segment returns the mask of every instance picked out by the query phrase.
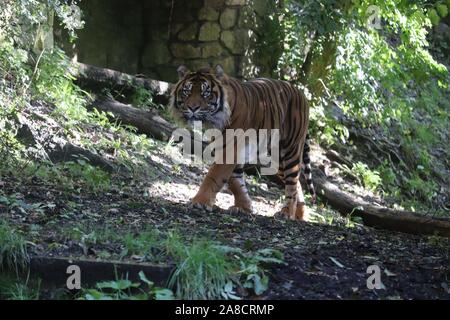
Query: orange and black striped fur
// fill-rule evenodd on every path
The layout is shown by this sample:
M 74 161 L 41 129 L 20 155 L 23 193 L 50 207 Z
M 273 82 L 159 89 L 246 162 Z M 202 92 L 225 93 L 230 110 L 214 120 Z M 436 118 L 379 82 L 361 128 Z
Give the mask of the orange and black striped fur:
M 280 165 L 279 172 L 284 182 L 287 202 L 282 212 L 292 219 L 307 220 L 302 189 L 299 183 L 299 174 L 303 163 L 304 169 L 303 173 L 307 180 L 308 188 L 314 197 L 309 156 L 309 145 L 307 141 L 307 135 L 309 119 L 309 108 L 304 94 L 287 82 L 264 78 L 255 79 L 243 82 L 226 75 L 221 66 L 211 69 L 203 69 L 197 72 L 189 72 L 186 67 L 182 66 L 178 68 L 180 80 L 175 86 L 172 92 L 171 105 L 175 115 L 187 122 L 201 121 L 221 130 L 230 129 L 280 129 Z M 234 164 L 212 164 L 197 194 L 191 201 L 192 205 L 209 209 L 213 206 L 217 194 L 227 182 L 236 202 L 230 209 L 247 212 L 252 212 L 251 201 L 246 188 L 243 173 L 243 166 Z

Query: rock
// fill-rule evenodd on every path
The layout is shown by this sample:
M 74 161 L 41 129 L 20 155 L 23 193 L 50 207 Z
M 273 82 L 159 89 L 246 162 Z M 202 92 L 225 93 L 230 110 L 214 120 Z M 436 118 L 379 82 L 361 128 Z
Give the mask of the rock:
M 226 3 L 228 5 L 239 5 L 241 6 L 245 5 L 247 0 L 227 0 Z
M 152 40 L 161 40 L 162 36 L 166 37 L 165 41 L 167 41 L 167 32 L 154 32 L 154 29 L 150 27 L 148 29 L 149 38 Z M 173 23 L 170 27 L 170 34 L 172 35 L 176 35 L 180 32 L 186 28 L 184 23 Z
M 200 69 L 205 68 L 210 66 L 208 62 L 204 59 L 196 59 L 186 62 L 186 65 L 190 71 L 196 71 Z
M 215 58 L 220 56 L 225 50 L 220 44 L 221 43 L 215 42 L 217 43 L 206 44 L 203 46 L 202 51 L 202 57 L 205 58 L 209 58 L 213 57 Z
M 228 29 L 232 27 L 236 24 L 237 16 L 237 9 L 227 8 L 222 13 L 220 17 L 220 24 L 223 29 Z
M 208 7 L 206 6 L 201 9 L 200 10 L 198 16 L 199 20 L 213 21 L 217 21 L 219 17 L 219 12 L 211 7 Z
M 183 30 L 180 31 L 178 35 L 178 39 L 185 41 L 195 40 L 197 36 L 198 28 L 198 23 L 196 22 L 189 24 L 188 27 Z
M 214 59 L 211 61 L 214 66 L 218 64 L 220 64 L 223 68 L 226 74 L 234 75 L 236 72 L 236 62 L 234 57 L 232 56 L 222 59 Z
M 215 8 L 215 9 L 223 7 L 225 3 L 225 0 L 205 0 L 205 4 L 204 7 L 208 7 Z
M 246 30 L 240 29 L 233 31 L 223 31 L 221 35 L 221 40 L 230 51 L 234 54 L 241 54 L 245 52 L 249 43 L 249 38 Z
M 197 58 L 201 57 L 201 51 L 199 47 L 194 47 L 193 45 L 182 43 L 176 43 L 171 45 L 171 51 L 174 57 L 186 59 Z
M 220 32 L 221 30 L 219 24 L 214 22 L 206 22 L 201 26 L 199 36 L 199 41 L 211 41 L 218 40 L 219 38 Z
M 254 10 L 260 17 L 264 17 L 268 12 L 270 7 L 272 7 L 273 3 L 272 5 L 266 0 L 254 0 L 253 5 L 254 6 L 252 6 Z

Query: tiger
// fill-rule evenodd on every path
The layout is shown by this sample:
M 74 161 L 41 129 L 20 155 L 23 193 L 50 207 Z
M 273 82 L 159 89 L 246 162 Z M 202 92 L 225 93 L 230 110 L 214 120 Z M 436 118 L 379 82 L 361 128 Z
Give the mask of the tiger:
M 177 69 L 179 79 L 171 91 L 169 106 L 174 116 L 185 124 L 200 121 L 224 132 L 228 129 L 279 129 L 280 145 L 280 163 L 278 173 L 284 183 L 286 202 L 280 212 L 289 219 L 309 221 L 302 188 L 299 182 L 299 174 L 302 168 L 313 203 L 316 197 L 312 180 L 309 153 L 310 149 L 308 132 L 309 120 L 309 106 L 304 93 L 288 82 L 266 78 L 259 78 L 242 81 L 226 74 L 223 68 L 220 64 L 213 67 L 202 68 L 192 73 L 184 64 Z M 190 206 L 212 211 L 217 195 L 226 183 L 234 198 L 234 204 L 228 210 L 236 212 L 253 213 L 252 204 L 244 178 L 244 165 L 236 163 L 213 163 L 204 178 L 197 193 L 190 201 Z

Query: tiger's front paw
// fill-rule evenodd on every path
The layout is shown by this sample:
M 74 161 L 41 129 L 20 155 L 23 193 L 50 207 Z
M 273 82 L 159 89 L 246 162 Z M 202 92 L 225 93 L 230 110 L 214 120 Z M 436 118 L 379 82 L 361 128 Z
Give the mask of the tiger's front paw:
M 201 197 L 195 196 L 189 203 L 189 207 L 191 208 L 195 208 L 211 212 L 213 209 L 214 202 L 207 200 L 209 199 L 204 199 Z
M 232 213 L 239 213 L 252 214 L 253 212 L 253 211 L 252 207 L 243 207 L 234 205 L 234 206 L 229 207 L 228 211 Z
M 194 202 L 191 200 L 188 205 L 189 205 L 190 208 L 192 208 L 204 210 L 210 212 L 214 211 L 213 210 L 213 207 L 209 205 L 200 203 Z

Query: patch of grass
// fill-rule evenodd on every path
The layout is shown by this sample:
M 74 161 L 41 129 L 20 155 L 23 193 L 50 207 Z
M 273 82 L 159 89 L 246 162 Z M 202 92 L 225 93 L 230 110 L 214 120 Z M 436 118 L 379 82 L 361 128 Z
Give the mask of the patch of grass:
M 39 162 L 30 162 L 24 171 L 24 176 L 30 178 L 28 179 L 38 178 L 51 185 L 57 185 L 67 192 L 75 191 L 78 188 L 83 188 L 83 191 L 89 191 L 95 193 L 108 190 L 111 184 L 111 179 L 110 174 L 99 168 L 91 165 L 83 159 L 79 159 L 76 161 L 69 161 L 56 165 L 51 163 Z
M 177 261 L 177 266 L 169 281 L 169 288 L 176 288 L 176 295 L 181 298 L 190 300 L 207 299 L 216 299 L 223 296 L 225 287 L 230 281 L 237 280 L 237 271 L 239 267 L 237 260 L 228 259 L 227 252 L 212 242 L 204 240 L 197 240 L 187 247 L 177 238 L 170 236 L 167 243 L 170 252 Z
M 122 239 L 123 249 L 121 255 L 122 258 L 128 255 L 138 255 L 142 256 L 142 260 L 147 261 L 151 261 L 156 263 L 164 260 L 164 254 L 160 247 L 160 242 L 159 233 L 153 229 L 141 231 L 136 237 L 134 234 L 130 233 L 125 234 Z
M 20 279 L 16 276 L 12 275 L 8 273 L 5 273 L 0 276 L 0 299 L 11 300 L 38 300 L 40 295 L 40 281 L 29 281 L 29 279 L 24 280 Z
M 87 187 L 87 188 L 95 193 L 109 189 L 110 183 L 110 177 L 108 173 L 98 168 L 91 165 L 84 160 L 80 159 L 75 162 L 66 162 L 63 167 L 67 172 L 68 174 L 73 180 L 80 179 L 80 182 Z
M 237 289 L 246 289 L 251 290 L 258 295 L 262 294 L 268 287 L 269 280 L 263 264 L 268 263 L 283 263 L 283 258 L 281 252 L 271 249 L 264 249 L 253 252 L 246 252 L 238 248 L 221 245 L 217 242 L 204 239 L 195 239 L 187 246 L 178 234 L 170 233 L 165 243 L 167 252 L 176 262 L 176 268 L 169 281 L 169 288 L 176 288 L 176 296 L 183 299 L 241 299 L 236 292 Z
M 14 271 L 17 273 L 25 268 L 28 264 L 29 258 L 27 251 L 26 242 L 25 238 L 8 224 L 5 222 L 0 222 L 0 269 L 5 268 L 5 269 Z

